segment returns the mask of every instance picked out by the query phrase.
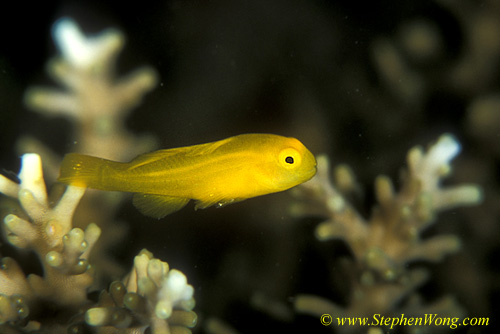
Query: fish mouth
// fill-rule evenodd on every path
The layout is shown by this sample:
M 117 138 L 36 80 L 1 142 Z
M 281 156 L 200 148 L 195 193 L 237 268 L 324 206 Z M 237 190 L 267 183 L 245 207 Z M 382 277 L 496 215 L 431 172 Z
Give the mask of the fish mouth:
M 308 175 L 308 180 L 312 178 L 316 175 L 317 171 L 317 167 L 315 165 L 312 169 L 308 170 L 306 174 Z

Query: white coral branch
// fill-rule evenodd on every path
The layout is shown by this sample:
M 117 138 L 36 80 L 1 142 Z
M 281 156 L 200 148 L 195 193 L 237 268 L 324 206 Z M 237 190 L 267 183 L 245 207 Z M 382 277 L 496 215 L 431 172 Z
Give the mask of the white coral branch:
M 481 192 L 477 186 L 463 186 L 443 189 L 440 185 L 442 179 L 451 173 L 451 161 L 457 156 L 461 149 L 459 142 L 452 135 L 446 134 L 439 138 L 437 142 L 425 153 L 421 147 L 416 147 L 410 150 L 407 157 L 409 174 L 408 179 L 418 181 L 420 184 L 419 192 L 431 194 L 433 198 L 433 206 L 436 210 L 449 208 L 453 206 L 464 205 L 471 205 L 476 204 L 481 201 Z
M 481 201 L 481 190 L 476 185 L 461 185 L 450 187 L 441 187 L 441 181 L 451 173 L 451 161 L 460 151 L 460 144 L 452 135 L 445 134 L 425 152 L 421 147 L 412 148 L 408 154 L 408 168 L 403 175 L 403 183 L 400 191 L 396 191 L 390 179 L 385 176 L 378 176 L 375 183 L 375 193 L 378 203 L 369 219 L 364 219 L 345 198 L 330 179 L 328 162 L 325 157 L 318 157 L 318 173 L 313 179 L 299 187 L 296 192 L 303 200 L 294 206 L 293 211 L 296 215 L 315 214 L 327 217 L 326 221 L 318 225 L 315 235 L 321 240 L 336 238 L 344 239 L 351 248 L 358 261 L 364 261 L 367 266 L 380 271 L 384 274 L 391 272 L 399 272 L 399 268 L 410 261 L 421 259 L 433 261 L 439 260 L 443 256 L 457 250 L 459 246 L 455 238 L 442 238 L 437 242 L 424 242 L 419 239 L 421 231 L 427 226 L 435 221 L 435 216 L 439 212 L 452 207 L 477 204 Z M 367 254 L 379 254 L 374 257 Z
M 53 30 L 53 37 L 64 58 L 74 67 L 87 70 L 97 64 L 101 64 L 110 58 L 114 57 L 121 49 L 123 45 L 123 36 L 118 30 L 111 29 L 102 33 L 95 37 L 87 37 L 81 32 L 79 28 L 73 20 L 68 18 L 62 18 L 55 23 Z
M 132 271 L 125 281 L 128 292 L 134 292 L 143 296 L 147 296 L 154 307 L 156 317 L 163 319 L 169 318 L 174 307 L 180 307 L 185 310 L 191 310 L 194 306 L 193 294 L 194 290 L 192 286 L 187 283 L 186 276 L 181 272 L 175 269 L 169 270 L 168 264 L 152 257 L 151 253 L 145 252 L 141 252 L 134 260 L 134 267 Z
M 86 36 L 72 19 L 64 18 L 54 23 L 53 36 L 56 44 L 61 53 L 60 57 L 54 59 L 49 63 L 48 70 L 53 79 L 62 85 L 64 90 L 39 87 L 31 88 L 26 92 L 25 99 L 27 105 L 37 111 L 51 115 L 60 115 L 75 123 L 77 132 L 75 140 L 80 146 L 79 152 L 115 159 L 128 159 L 140 153 L 151 149 L 154 144 L 151 138 L 136 138 L 125 129 L 124 120 L 130 110 L 140 103 L 144 94 L 155 87 L 157 80 L 157 73 L 149 67 L 143 67 L 120 79 L 116 79 L 114 71 L 116 59 L 124 44 L 124 38 L 120 32 L 115 29 L 108 29 L 95 36 Z
M 69 186 L 55 206 L 50 206 L 43 177 L 41 158 L 35 154 L 25 154 L 22 158 L 22 166 L 19 174 L 20 184 L 10 181 L 4 181 L 0 186 L 0 191 L 12 197 L 17 197 L 21 206 L 27 217 L 11 213 L 4 218 L 3 225 L 7 241 L 18 248 L 28 248 L 34 250 L 41 260 L 44 270 L 44 277 L 30 275 L 27 280 L 19 280 L 18 284 L 25 282 L 23 292 L 29 300 L 33 300 L 36 296 L 50 299 L 57 303 L 65 305 L 73 305 L 86 300 L 86 290 L 93 281 L 93 276 L 86 259 L 91 249 L 99 237 L 100 229 L 92 223 L 86 228 L 85 232 L 78 228 L 72 228 L 72 220 L 73 214 L 86 189 Z M 24 276 L 18 269 L 18 274 Z M 31 288 L 26 290 L 26 284 Z
M 72 224 L 72 219 L 74 211 L 85 191 L 85 188 L 81 188 L 69 186 L 61 199 L 54 208 L 50 207 L 47 198 L 46 187 L 44 182 L 41 161 L 39 156 L 35 154 L 25 154 L 22 158 L 22 166 L 19 175 L 21 182 L 18 186 L 12 180 L 4 189 L 0 188 L 1 193 L 5 190 L 10 196 L 14 195 L 12 189 L 17 188 L 17 197 L 22 207 L 31 221 L 24 219 L 13 214 L 7 215 L 4 219 L 4 225 L 7 231 L 7 239 L 16 246 L 23 248 L 30 246 L 44 256 L 49 248 L 53 248 L 62 245 L 62 237 L 70 231 Z
M 378 176 L 375 183 L 375 193 L 378 204 L 374 209 L 370 218 L 366 220 L 360 216 L 328 177 L 329 168 L 326 158 L 318 157 L 318 172 L 315 178 L 299 187 L 296 192 L 301 199 L 292 212 L 298 215 L 311 214 L 324 215 L 327 220 L 316 227 L 316 236 L 320 241 L 335 238 L 343 239 L 352 250 L 356 268 L 361 272 L 352 289 L 352 297 L 348 306 L 342 307 L 318 297 L 299 295 L 294 305 L 300 312 L 318 315 L 325 313 L 344 315 L 354 314 L 358 316 L 376 313 L 389 313 L 399 303 L 427 279 L 427 272 L 423 270 L 409 270 L 406 265 L 411 261 L 422 260 L 437 262 L 442 260 L 444 256 L 456 252 L 460 247 L 459 237 L 452 235 L 441 235 L 421 240 L 420 235 L 424 228 L 435 221 L 436 214 L 451 207 L 478 204 L 481 200 L 481 190 L 476 185 L 460 185 L 452 187 L 443 187 L 440 182 L 451 173 L 451 160 L 460 152 L 460 144 L 450 135 L 444 135 L 426 151 L 419 147 L 412 148 L 408 154 L 408 170 L 404 171 L 401 190 L 397 191 L 389 178 L 385 176 Z M 347 188 L 351 189 L 353 177 L 348 174 Z M 422 308 L 421 304 L 412 306 Z
M 128 328 L 124 332 L 145 333 L 148 327 L 151 333 L 156 334 L 173 333 L 177 330 L 188 333 L 191 331 L 187 330 L 196 324 L 197 318 L 196 314 L 190 310 L 194 309 L 193 287 L 187 283 L 187 278 L 181 271 L 170 269 L 167 263 L 153 257 L 151 253 L 144 249 L 134 258 L 134 266 L 128 276 L 121 282 L 113 282 L 108 293 L 102 294 L 99 305 L 88 310 L 85 315 L 86 323 L 92 326 L 101 327 L 112 326 L 116 328 Z

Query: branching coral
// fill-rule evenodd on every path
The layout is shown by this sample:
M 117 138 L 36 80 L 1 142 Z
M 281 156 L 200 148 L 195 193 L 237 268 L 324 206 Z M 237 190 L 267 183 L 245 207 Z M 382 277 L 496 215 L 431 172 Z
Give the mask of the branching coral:
M 192 310 L 194 306 L 193 287 L 187 284 L 187 280 L 184 274 L 175 269 L 169 270 L 168 264 L 154 258 L 150 252 L 144 250 L 134 259 L 134 267 L 130 273 L 122 282 L 116 281 L 111 284 L 109 291 L 101 293 L 99 305 L 86 311 L 85 319 L 88 324 L 106 329 L 111 326 L 115 328 L 129 328 L 129 333 L 136 333 L 143 330 L 150 324 L 152 333 L 156 334 L 171 333 L 187 333 L 186 327 L 193 327 L 196 323 L 197 316 Z
M 59 56 L 50 60 L 47 67 L 48 74 L 58 83 L 62 85 L 62 89 L 39 87 L 29 88 L 25 95 L 25 101 L 28 107 L 47 116 L 60 115 L 71 121 L 74 127 L 75 151 L 111 159 L 126 160 L 151 149 L 155 146 L 154 140 L 148 136 L 138 137 L 133 135 L 126 130 L 124 122 L 130 110 L 138 105 L 145 93 L 152 89 L 157 81 L 156 71 L 148 67 L 139 68 L 124 78 L 116 78 L 115 70 L 117 57 L 124 45 L 124 37 L 117 29 L 109 29 L 95 36 L 85 36 L 75 22 L 69 18 L 62 18 L 55 23 L 53 29 L 53 38 L 60 52 Z M 85 227 L 90 220 L 103 228 L 102 240 L 95 247 L 112 247 L 125 233 L 125 224 L 116 224 L 114 216 L 121 202 L 122 197 L 96 192 L 88 191 L 82 202 L 85 214 L 82 220 L 77 213 L 74 221 L 75 225 Z M 59 172 L 60 157 L 38 141 L 23 137 L 18 144 L 23 152 L 38 152 L 44 161 L 44 167 L 47 180 L 54 181 Z M 94 259 L 94 264 L 101 268 L 98 272 L 99 276 L 117 276 L 125 272 L 110 259 L 103 249 L 98 249 L 99 256 Z
M 87 296 L 94 277 L 94 268 L 88 263 L 87 258 L 100 235 L 100 228 L 90 223 L 85 231 L 72 227 L 72 215 L 86 189 L 69 186 L 55 206 L 50 206 L 41 169 L 41 160 L 37 154 L 25 154 L 23 160 L 19 185 L 0 175 L 0 191 L 10 197 L 18 198 L 23 212 L 9 214 L 4 218 L 3 231 L 9 243 L 19 248 L 32 250 L 38 255 L 43 267 L 43 277 L 31 273 L 27 278 L 15 260 L 3 257 L 0 273 L 0 329 L 25 331 L 38 330 L 64 331 L 72 315 L 80 309 L 89 307 L 91 303 Z M 89 325 L 103 327 L 102 333 L 118 328 L 129 329 L 129 333 L 142 333 L 149 327 L 153 333 L 186 333 L 188 327 L 196 325 L 196 314 L 190 311 L 194 308 L 193 289 L 182 272 L 174 269 L 170 270 L 168 264 L 155 258 L 144 249 L 135 259 L 134 268 L 123 282 L 113 282 L 109 292 L 102 292 L 99 304 L 87 310 L 85 320 Z M 48 305 L 59 314 L 57 318 L 63 319 L 60 323 L 53 319 L 44 318 L 39 315 Z M 74 324 L 71 328 L 76 331 L 79 326 Z
M 169 270 L 168 264 L 154 258 L 145 249 L 135 258 L 134 270 L 121 282 L 113 282 L 109 292 L 103 291 L 97 304 L 89 298 L 90 289 L 98 288 L 101 283 L 96 274 L 106 277 L 118 265 L 106 260 L 106 254 L 97 242 L 101 235 L 102 224 L 107 247 L 123 234 L 110 223 L 120 201 L 106 195 L 90 191 L 84 198 L 85 188 L 68 186 L 58 199 L 59 184 L 55 186 L 51 196 L 47 194 L 40 155 L 33 153 L 23 155 L 19 184 L 0 175 L 0 192 L 12 199 L 1 198 L 7 215 L 3 218 L 2 230 L 5 240 L 14 247 L 31 251 L 38 256 L 43 274 L 25 274 L 20 262 L 8 257 L 2 258 L 0 272 L 0 332 L 17 333 L 35 331 L 51 333 L 82 332 L 115 333 L 189 333 L 196 322 L 196 314 L 190 310 L 194 307 L 193 288 L 182 273 L 176 269 Z M 127 159 L 152 147 L 152 139 L 139 139 L 125 131 L 123 122 L 128 110 L 136 106 L 145 92 L 151 89 L 156 81 L 156 74 L 149 68 L 139 69 L 127 78 L 114 81 L 114 61 L 123 44 L 123 37 L 118 31 L 110 30 L 92 38 L 84 36 L 72 19 L 62 19 L 54 26 L 54 36 L 62 56 L 49 63 L 49 74 L 66 88 L 64 92 L 43 88 L 32 88 L 26 95 L 26 102 L 31 107 L 46 114 L 61 114 L 74 122 L 79 151 L 110 158 Z M 22 140 L 23 145 L 37 149 L 50 160 L 49 179 L 55 178 L 59 157 L 37 142 Z M 79 204 L 85 208 L 84 214 L 77 220 L 75 210 Z M 73 227 L 76 221 L 85 228 Z
M 488 0 L 481 7 L 468 0 L 458 6 L 447 0 L 438 0 L 459 22 L 465 40 L 462 50 L 452 49 L 454 56 L 446 55 L 447 36 L 431 18 L 416 19 L 406 18 L 394 37 L 371 38 L 381 27 L 360 28 L 351 14 L 335 23 L 319 22 L 320 31 L 333 31 L 330 26 L 357 26 L 344 31 L 370 30 L 366 38 L 358 34 L 333 41 L 324 34 L 312 44 L 293 39 L 291 43 L 281 43 L 284 29 L 273 40 L 271 53 L 259 52 L 258 61 L 243 61 L 249 38 L 266 47 L 253 33 L 241 36 L 242 49 L 220 34 L 213 34 L 211 44 L 191 29 L 180 28 L 178 22 L 168 23 L 171 34 L 189 32 L 187 49 L 203 50 L 225 69 L 231 60 L 230 70 L 242 82 L 241 64 L 250 64 L 250 74 L 267 73 L 268 56 L 286 49 L 285 67 L 271 66 L 272 81 L 257 79 L 263 86 L 244 98 L 244 106 L 261 105 L 274 109 L 277 123 L 282 123 L 283 110 L 310 110 L 333 103 L 338 106 L 334 116 L 327 112 L 310 129 L 341 127 L 351 120 L 361 121 L 359 136 L 374 146 L 371 154 L 377 155 L 379 163 L 394 154 L 385 145 L 387 132 L 401 140 L 418 137 L 429 129 L 408 131 L 416 120 L 421 121 L 436 110 L 429 101 L 431 96 L 449 92 L 460 94 L 459 103 L 476 93 L 491 92 L 496 72 L 491 70 L 498 57 L 498 23 L 495 17 L 498 7 Z M 127 224 L 117 223 L 115 214 L 120 202 L 119 196 L 91 191 L 86 192 L 70 187 L 60 196 L 47 196 L 42 178 L 40 160 L 34 155 L 25 155 L 19 184 L 0 177 L 0 187 L 7 216 L 2 216 L 3 246 L 12 258 L 3 258 L 0 273 L 0 332 L 15 333 L 34 331 L 44 332 L 101 333 L 187 332 L 197 317 L 192 311 L 192 289 L 183 275 L 145 251 L 137 256 L 132 271 L 125 279 L 113 282 L 97 301 L 88 289 L 100 289 L 126 272 L 122 265 L 109 259 L 107 250 L 122 237 Z M 350 249 L 352 257 L 339 272 L 348 277 L 349 300 L 333 301 L 325 296 L 299 295 L 295 300 L 296 309 L 304 313 L 359 317 L 377 312 L 389 315 L 396 312 L 420 316 L 424 313 L 458 316 L 464 312 L 452 297 L 423 301 L 416 289 L 431 278 L 426 263 L 437 262 L 462 247 L 456 235 L 434 235 L 423 237 L 425 229 L 435 222 L 437 214 L 453 207 L 477 203 L 482 195 L 475 186 L 444 187 L 441 182 L 450 171 L 450 161 L 458 152 L 459 144 L 447 134 L 427 151 L 418 148 L 411 151 L 401 185 L 398 190 L 385 175 L 377 178 L 375 185 L 377 204 L 370 217 L 360 214 L 344 195 L 357 187 L 352 173 L 346 166 L 335 169 L 334 183 L 330 182 L 328 160 L 320 157 L 317 178 L 297 191 L 302 202 L 295 206 L 296 215 L 320 215 L 326 219 L 315 229 L 318 240 L 342 239 Z M 73 127 L 74 146 L 71 150 L 123 161 L 152 148 L 149 138 L 133 135 L 125 128 L 124 119 L 156 82 L 156 74 L 150 68 L 142 68 L 123 78 L 116 74 L 115 62 L 123 46 L 124 38 L 117 30 L 108 30 L 93 37 L 85 36 L 71 19 L 62 19 L 55 26 L 53 32 L 60 54 L 47 65 L 48 72 L 58 85 L 57 89 L 36 87 L 28 90 L 24 100 L 28 107 L 44 115 L 65 117 Z M 216 297 L 219 310 L 209 310 L 217 316 L 234 315 L 227 305 L 232 293 L 246 296 L 247 288 L 258 287 L 259 274 L 247 275 L 243 250 L 234 248 L 234 233 L 225 233 L 223 247 L 230 256 L 226 268 L 244 288 L 226 287 L 231 278 L 223 271 L 212 280 L 220 289 L 203 289 Z M 182 101 L 179 116 L 184 118 L 185 101 L 205 99 L 208 110 L 233 110 L 234 103 L 216 106 L 235 99 L 214 99 L 200 88 L 199 72 L 195 69 L 192 81 L 181 81 L 180 91 L 187 87 L 189 98 L 181 98 L 172 91 L 173 101 Z M 61 156 L 37 141 L 21 139 L 17 142 L 23 152 L 36 152 L 43 158 L 46 184 L 52 184 L 57 176 Z M 259 279 L 269 286 L 282 286 L 282 295 L 296 295 L 296 277 L 305 276 L 295 271 L 296 267 L 276 261 L 282 267 Z M 489 128 L 478 135 L 496 136 L 493 118 L 498 100 L 477 100 L 471 107 L 472 125 Z M 313 45 L 311 55 L 328 54 L 328 59 L 352 50 L 354 40 L 356 56 L 338 71 L 328 63 L 311 62 L 306 53 L 292 52 Z M 292 242 L 275 246 L 291 262 L 295 263 L 298 247 Z M 371 47 L 377 81 L 371 67 L 363 83 L 363 65 L 358 61 L 369 53 L 367 45 Z M 175 51 L 175 57 L 192 69 L 189 57 L 202 60 L 204 70 L 207 57 Z M 327 137 L 345 149 L 340 139 L 345 133 L 337 130 L 338 138 L 316 134 L 310 138 L 327 146 Z M 253 7 L 242 9 L 236 4 L 233 9 L 246 15 L 262 14 Z M 217 13 L 205 5 L 202 10 L 211 24 Z M 42 268 L 32 268 L 33 260 L 24 250 L 36 253 Z M 219 68 L 208 68 L 206 72 L 210 78 L 220 78 Z M 290 87 L 301 96 L 288 105 Z M 226 30 L 225 19 L 216 19 L 219 32 Z M 270 314 L 280 308 L 265 300 Z M 277 31 L 272 18 L 264 31 Z M 185 10 L 191 25 L 193 15 L 192 5 Z M 233 329 L 216 323 L 214 332 Z M 300 65 L 303 70 L 293 70 L 299 77 L 285 72 Z M 281 24 L 297 23 L 285 15 Z M 324 53 L 337 45 L 342 52 Z M 204 121 L 210 114 L 205 111 L 197 115 Z M 311 20 L 336 11 L 326 10 Z M 486 234 L 494 235 L 489 228 L 479 228 Z M 182 68 L 175 77 L 186 78 Z M 254 94 L 258 100 L 255 105 L 249 100 Z M 245 26 L 234 33 L 250 31 Z M 279 324 L 293 320 L 290 315 Z M 321 79 L 321 84 L 314 84 L 315 77 Z M 461 118 L 453 116 L 453 125 Z M 259 239 L 268 237 L 264 230 Z M 266 124 L 276 131 L 286 131 Z M 280 6 L 273 9 L 282 15 Z M 202 40 L 201 48 L 194 45 Z M 310 117 L 309 111 L 300 115 Z M 369 332 L 383 332 L 373 328 Z
M 30 313 L 39 312 L 41 303 L 54 303 L 69 309 L 79 307 L 87 301 L 87 290 L 93 281 L 93 270 L 86 260 L 100 234 L 100 229 L 94 224 L 88 225 L 85 231 L 78 228 L 72 228 L 72 218 L 74 210 L 85 192 L 85 188 L 69 187 L 55 206 L 50 206 L 41 169 L 41 161 L 39 155 L 27 154 L 23 157 L 22 167 L 19 176 L 21 181 L 19 185 L 1 176 L 0 191 L 6 195 L 17 198 L 24 213 L 8 214 L 3 220 L 2 228 L 7 241 L 18 248 L 33 250 L 39 257 L 44 273 L 43 277 L 32 274 L 26 277 L 15 261 L 10 258 L 3 258 L 3 267 L 0 273 L 0 292 L 3 296 L 2 323 L 14 324 L 26 317 Z M 33 322 L 30 326 L 40 326 L 40 322 Z M 11 303 L 5 303 L 8 298 Z
M 315 231 L 318 240 L 343 239 L 351 249 L 358 275 L 354 279 L 349 306 L 344 308 L 318 297 L 302 295 L 296 299 L 296 308 L 300 311 L 318 315 L 329 312 L 340 316 L 367 316 L 374 313 L 389 314 L 406 297 L 413 294 L 415 289 L 427 280 L 428 274 L 424 269 L 409 270 L 407 265 L 417 260 L 436 262 L 442 260 L 445 255 L 456 252 L 460 247 L 459 238 L 453 235 L 440 235 L 425 239 L 421 237 L 422 232 L 431 224 L 435 222 L 436 214 L 444 210 L 459 206 L 478 204 L 481 200 L 481 191 L 475 185 L 463 185 L 452 187 L 441 187 L 441 180 L 451 172 L 450 162 L 460 151 L 460 144 L 451 135 L 444 135 L 425 152 L 421 147 L 412 148 L 407 156 L 408 169 L 403 172 L 401 189 L 398 193 L 387 176 L 379 176 L 375 183 L 375 192 L 378 204 L 374 209 L 369 220 L 364 219 L 345 198 L 340 189 L 356 189 L 354 177 L 348 168 L 341 166 L 335 172 L 335 185 L 330 181 L 328 161 L 324 156 L 318 159 L 318 175 L 297 190 L 297 196 L 302 199 L 294 208 L 295 215 L 311 214 L 328 217 L 328 220 L 320 224 Z M 435 304 L 444 308 L 441 314 L 452 309 L 460 314 L 458 305 L 448 297 Z M 408 305 L 408 312 L 413 313 L 424 307 L 415 298 L 412 305 Z
M 53 59 L 48 65 L 48 72 L 55 81 L 63 85 L 65 91 L 39 87 L 30 89 L 26 94 L 26 103 L 35 110 L 51 115 L 62 115 L 77 124 L 75 140 L 79 147 L 80 152 L 113 159 L 129 159 L 153 146 L 150 138 L 137 139 L 124 128 L 124 120 L 130 110 L 138 105 L 144 93 L 152 89 L 157 81 L 156 74 L 151 68 L 140 68 L 124 79 L 115 80 L 114 73 L 115 61 L 124 44 L 124 38 L 118 30 L 110 29 L 94 37 L 85 37 L 73 20 L 66 18 L 60 20 L 54 25 L 53 35 L 62 57 Z

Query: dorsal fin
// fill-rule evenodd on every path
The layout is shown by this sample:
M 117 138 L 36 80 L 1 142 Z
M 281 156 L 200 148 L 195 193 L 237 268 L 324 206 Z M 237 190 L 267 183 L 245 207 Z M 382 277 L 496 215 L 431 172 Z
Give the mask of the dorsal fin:
M 175 155 L 194 156 L 211 154 L 218 148 L 232 139 L 228 138 L 226 139 L 209 143 L 191 146 L 160 150 L 140 155 L 133 159 L 129 164 L 130 165 L 129 170 L 132 170 L 141 166 L 152 163 L 158 160 L 171 157 Z
M 164 217 L 167 215 L 177 211 L 184 207 L 188 203 L 190 199 L 186 198 L 176 197 L 161 195 L 139 193 L 135 193 L 133 197 L 133 203 L 140 212 L 147 216 L 159 219 Z
M 205 155 L 213 153 L 216 149 L 223 145 L 232 140 L 232 137 L 226 139 L 214 142 L 203 144 L 192 146 L 190 146 L 191 150 L 187 151 L 185 155 L 192 156 L 201 155 Z

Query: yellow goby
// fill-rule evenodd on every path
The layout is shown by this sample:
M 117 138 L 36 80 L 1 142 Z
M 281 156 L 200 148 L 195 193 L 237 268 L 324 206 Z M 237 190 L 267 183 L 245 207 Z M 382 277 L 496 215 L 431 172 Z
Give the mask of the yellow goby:
M 191 200 L 196 200 L 196 208 L 204 208 L 214 205 L 220 206 L 258 196 L 281 191 L 291 188 L 312 178 L 316 172 L 316 161 L 312 153 L 297 139 L 270 134 L 244 134 L 218 141 L 199 145 L 154 151 L 139 156 L 127 163 L 118 162 L 76 153 L 67 154 L 63 160 L 58 181 L 66 184 L 108 191 L 134 192 L 133 204 L 145 215 L 157 218 L 161 218 L 184 207 Z

